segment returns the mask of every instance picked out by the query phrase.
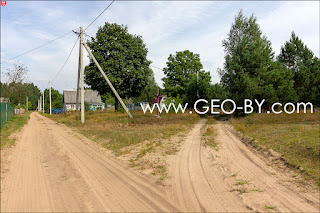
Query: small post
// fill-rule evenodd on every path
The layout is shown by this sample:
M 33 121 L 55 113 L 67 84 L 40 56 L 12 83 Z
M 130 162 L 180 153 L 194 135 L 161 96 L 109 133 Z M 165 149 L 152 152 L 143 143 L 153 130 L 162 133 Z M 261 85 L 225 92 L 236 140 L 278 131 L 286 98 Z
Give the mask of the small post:
M 28 112 L 28 95 L 26 98 L 26 106 Z
M 7 120 L 7 102 L 6 104 L 6 122 Z
M 51 96 L 51 81 L 49 81 L 49 88 L 50 86 L 49 90 L 49 94 L 50 106 L 50 116 L 52 113 L 52 109 Z

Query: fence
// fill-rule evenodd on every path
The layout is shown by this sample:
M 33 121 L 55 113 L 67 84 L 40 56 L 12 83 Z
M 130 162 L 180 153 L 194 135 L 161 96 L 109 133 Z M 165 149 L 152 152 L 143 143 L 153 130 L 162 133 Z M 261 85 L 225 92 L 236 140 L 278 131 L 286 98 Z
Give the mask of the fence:
M 13 108 L 10 104 L 4 103 L 0 103 L 0 129 L 3 125 L 3 124 L 13 116 Z

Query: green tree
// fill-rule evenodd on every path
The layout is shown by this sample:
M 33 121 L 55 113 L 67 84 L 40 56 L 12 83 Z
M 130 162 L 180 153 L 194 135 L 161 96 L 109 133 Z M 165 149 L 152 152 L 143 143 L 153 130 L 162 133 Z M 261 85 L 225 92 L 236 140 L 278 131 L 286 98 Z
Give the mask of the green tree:
M 267 71 L 273 59 L 273 54 L 271 46 L 271 42 L 263 35 L 257 22 L 257 18 L 253 15 L 248 18 L 243 15 L 241 10 L 236 17 L 234 22 L 232 25 L 227 39 L 223 40 L 223 46 L 225 50 L 225 57 L 224 70 L 219 70 L 221 77 L 222 85 L 226 88 L 233 99 L 238 105 L 243 105 L 243 99 L 247 98 L 252 99 L 256 98 L 259 99 L 263 99 L 262 88 L 264 81 L 261 75 Z
M 138 97 L 133 99 L 133 100 L 140 101 L 146 101 L 151 102 L 157 93 L 157 90 L 158 88 L 160 92 L 160 88 L 157 84 L 155 80 L 153 72 L 152 73 L 151 75 L 150 75 L 146 86 L 141 93 L 142 94 Z
M 236 17 L 229 33 L 227 39 L 223 40 L 223 45 L 226 54 L 225 57 L 224 70 L 219 70 L 222 86 L 226 88 L 231 98 L 235 101 L 237 105 L 242 106 L 244 99 L 257 99 L 260 101 L 266 99 L 264 106 L 265 109 L 269 108 L 271 103 L 275 101 L 280 101 L 282 102 L 289 99 L 295 101 L 297 100 L 295 92 L 292 86 L 292 76 L 289 71 L 289 70 L 274 61 L 274 54 L 271 47 L 271 43 L 264 34 L 263 35 L 257 22 L 257 18 L 253 15 L 249 17 L 245 17 L 241 10 Z
M 278 61 L 280 62 L 289 69 L 290 69 L 293 74 L 292 78 L 294 81 L 294 87 L 299 97 L 299 101 L 307 102 L 311 102 L 316 105 L 320 106 L 320 62 L 318 58 L 314 56 L 314 55 L 296 34 L 292 32 L 290 40 L 285 43 L 281 48 L 280 53 L 278 57 Z
M 200 78 L 204 78 L 206 76 L 210 76 L 209 72 L 205 72 L 203 69 L 203 66 L 200 60 L 200 54 L 195 54 L 188 50 L 177 52 L 175 55 L 170 54 L 168 58 L 167 66 L 163 69 L 165 76 L 162 80 L 164 81 L 164 91 L 170 96 L 177 97 L 178 95 L 183 96 L 185 95 L 186 86 L 191 80 L 198 73 Z
M 59 93 L 59 91 L 52 88 L 51 89 L 51 100 L 52 108 L 63 108 L 63 95 Z M 44 107 L 46 112 L 49 112 L 50 110 L 49 90 L 50 89 L 45 89 L 44 91 L 45 101 L 45 107 Z
M 185 91 L 185 94 L 183 98 L 184 99 L 184 103 L 188 103 L 188 107 L 191 108 L 193 108 L 195 102 L 199 99 L 207 99 L 209 98 L 210 86 L 210 82 L 211 78 L 209 74 L 210 73 L 203 73 L 201 77 L 197 78 L 197 76 L 196 75 L 192 77 L 189 83 L 187 83 Z M 201 107 L 200 105 L 197 106 Z
M 87 43 L 93 54 L 117 91 L 122 98 L 136 97 L 140 95 L 143 90 L 148 83 L 149 78 L 151 74 L 151 70 L 149 67 L 151 61 L 147 60 L 147 55 L 148 51 L 141 36 L 129 34 L 127 26 L 109 23 L 105 23 L 105 26 L 99 28 L 95 38 L 93 38 Z M 92 89 L 99 91 L 100 95 L 103 95 L 107 93 L 113 94 L 110 88 L 92 60 L 90 58 L 90 64 L 85 67 L 85 80 L 86 84 L 90 85 Z M 115 108 L 118 109 L 118 101 L 115 97 Z

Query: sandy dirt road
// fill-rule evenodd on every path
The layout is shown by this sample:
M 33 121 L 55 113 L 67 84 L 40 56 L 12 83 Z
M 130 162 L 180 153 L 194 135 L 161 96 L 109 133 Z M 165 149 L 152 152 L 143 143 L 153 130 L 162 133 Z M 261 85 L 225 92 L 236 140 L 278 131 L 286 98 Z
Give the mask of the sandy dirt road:
M 158 187 L 140 174 L 121 164 L 93 143 L 73 133 L 67 128 L 57 124 L 49 119 L 42 116 L 37 113 L 32 113 L 29 122 L 24 128 L 21 136 L 11 156 L 10 171 L 1 175 L 5 178 L 1 181 L 1 212 L 9 212 L 50 212 L 57 211 L 82 212 L 86 211 L 101 212 L 178 212 L 177 205 L 173 205 L 164 190 Z
M 168 178 L 169 186 L 164 187 L 156 184 L 154 180 L 133 170 L 115 158 L 108 151 L 66 127 L 36 113 L 32 113 L 31 118 L 23 130 L 16 146 L 7 160 L 8 164 L 1 178 L 1 212 L 63 212 L 67 211 L 72 212 L 88 211 L 97 212 L 201 212 L 227 212 L 264 211 L 318 212 L 319 206 L 319 200 L 316 193 L 308 192 L 302 192 L 297 188 L 286 186 L 281 183 L 282 174 L 273 175 L 276 171 L 266 165 L 264 161 L 251 151 L 222 124 L 216 124 L 219 147 L 218 151 L 204 146 L 201 135 L 201 131 L 204 127 L 205 119 L 195 125 L 187 135 L 180 151 L 169 160 L 171 173 Z M 244 185 L 236 185 L 239 179 L 247 181 Z M 240 194 L 238 190 L 245 190 L 246 187 L 248 192 Z M 274 209 L 266 209 L 267 206 Z M 255 191 L 250 189 L 260 189 Z
M 319 193 L 309 188 L 300 188 L 291 182 L 290 176 L 267 165 L 263 158 L 255 154 L 246 146 L 229 130 L 229 126 L 221 122 L 215 125 L 215 139 L 218 144 L 219 149 L 217 150 L 205 146 L 201 136 L 201 129 L 203 129 L 205 121 L 201 120 L 189 133 L 181 150 L 178 154 L 172 161 L 172 173 L 171 178 L 173 182 L 172 194 L 176 202 L 180 204 L 184 211 L 197 212 L 201 211 L 214 212 L 244 212 L 248 211 L 261 212 L 319 212 Z

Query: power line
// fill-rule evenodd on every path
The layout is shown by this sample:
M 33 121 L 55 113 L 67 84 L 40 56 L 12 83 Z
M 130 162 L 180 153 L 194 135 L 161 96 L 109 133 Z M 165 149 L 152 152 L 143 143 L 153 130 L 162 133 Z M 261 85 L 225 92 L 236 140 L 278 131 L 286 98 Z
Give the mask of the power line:
M 164 69 L 151 65 L 150 66 L 160 70 L 162 70 Z
M 49 42 L 46 43 L 35 48 L 21 54 L 9 59 L 5 61 L 0 63 L 1 64 L 7 63 L 7 62 L 17 58 L 24 55 L 29 53 L 40 48 L 49 44 L 67 35 L 71 33 L 73 31 L 71 31 L 54 39 L 49 41 Z
M 71 54 L 73 51 L 76 45 L 78 40 L 79 40 L 79 36 L 78 36 L 75 43 L 72 48 L 66 60 L 60 70 L 57 74 L 51 81 L 51 82 L 57 78 L 57 77 L 61 72 L 65 66 L 71 55 Z
M 105 8 L 93 21 L 83 30 L 85 31 L 100 17 L 114 2 L 116 0 L 113 0 L 108 6 L 109 7 Z

